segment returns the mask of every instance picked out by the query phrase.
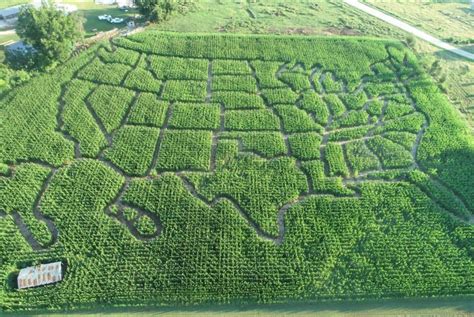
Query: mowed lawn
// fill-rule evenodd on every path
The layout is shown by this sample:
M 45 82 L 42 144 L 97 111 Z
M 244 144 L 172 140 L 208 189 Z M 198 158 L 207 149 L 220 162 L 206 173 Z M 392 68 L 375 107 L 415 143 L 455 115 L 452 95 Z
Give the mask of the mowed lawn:
M 31 1 L 25 0 L 1 0 L 0 3 L 0 9 L 6 8 L 11 6 L 15 6 L 17 5 L 29 3 Z
M 383 35 L 387 37 L 393 37 L 399 34 L 398 30 L 339 2 L 326 1 L 228 1 L 200 0 L 184 17 L 175 17 L 156 26 L 157 29 L 165 31 L 192 32 L 216 32 L 278 34 L 300 34 L 304 35 L 313 34 L 332 35 L 336 34 L 355 35 Z
M 88 37 L 92 36 L 99 32 L 111 30 L 115 28 L 121 28 L 125 26 L 128 19 L 133 18 L 134 15 L 139 13 L 136 9 L 131 9 L 127 12 L 118 8 L 116 5 L 101 5 L 95 4 L 93 0 L 66 0 L 61 3 L 71 4 L 77 6 L 79 12 L 83 15 L 86 20 L 84 26 L 85 32 L 85 36 Z M 125 22 L 118 24 L 113 24 L 107 21 L 102 21 L 98 19 L 99 15 L 110 15 L 114 18 L 123 18 Z
M 224 315 L 232 317 L 260 317 L 283 316 L 306 317 L 312 316 L 323 317 L 332 317 L 393 316 L 471 316 L 474 312 L 473 297 L 454 297 L 441 299 L 436 298 L 385 300 L 356 302 L 352 301 L 340 302 L 326 302 L 310 304 L 298 304 L 254 305 L 224 305 L 202 306 L 175 309 L 171 308 L 100 308 L 75 312 L 46 314 L 38 313 L 36 317 L 61 317 L 65 316 L 82 317 L 117 316 L 122 317 L 150 317 L 163 316 L 172 317 L 195 316 L 199 317 L 210 316 L 220 316 Z M 6 316 L 18 316 L 18 314 L 7 313 Z
M 397 17 L 442 39 L 448 39 L 453 38 L 467 40 L 474 38 L 474 11 L 470 9 L 470 5 L 469 1 L 465 2 L 459 1 L 447 1 L 444 3 L 430 3 L 419 1 L 413 1 L 408 4 L 403 2 L 395 1 L 379 1 L 369 0 L 369 4 Z

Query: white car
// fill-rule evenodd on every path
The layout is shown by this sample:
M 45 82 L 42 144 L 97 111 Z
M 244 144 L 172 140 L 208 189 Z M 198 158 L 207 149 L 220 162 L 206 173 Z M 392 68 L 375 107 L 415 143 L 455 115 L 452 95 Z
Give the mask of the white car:
M 125 20 L 122 18 L 114 18 L 110 20 L 110 23 L 118 24 L 123 22 Z
M 108 15 L 101 15 L 97 17 L 99 18 L 98 19 L 102 21 L 103 20 L 110 21 L 112 20 L 112 16 Z

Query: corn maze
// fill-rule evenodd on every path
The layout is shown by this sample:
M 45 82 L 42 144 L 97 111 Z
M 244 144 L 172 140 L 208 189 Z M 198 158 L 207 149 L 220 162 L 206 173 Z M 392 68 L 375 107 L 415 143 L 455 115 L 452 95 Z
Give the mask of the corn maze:
M 128 38 L 118 38 L 80 54 L 53 73 L 42 76 L 11 92 L 1 101 L 0 198 L 0 307 L 5 310 L 75 308 L 96 305 L 172 305 L 206 303 L 258 302 L 267 303 L 301 300 L 457 295 L 474 293 L 474 231 L 471 220 L 474 207 L 474 140 L 459 117 L 429 77 L 421 70 L 415 57 L 398 42 L 357 39 L 200 35 L 183 35 L 147 32 Z M 54 260 L 68 264 L 64 280 L 58 285 L 16 291 L 15 274 L 25 266 Z

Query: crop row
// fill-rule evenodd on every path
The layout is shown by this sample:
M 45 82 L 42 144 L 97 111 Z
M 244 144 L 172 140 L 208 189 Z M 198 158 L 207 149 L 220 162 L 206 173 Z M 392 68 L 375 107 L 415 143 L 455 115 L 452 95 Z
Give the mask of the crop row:
M 146 93 L 140 93 L 129 114 L 128 123 L 132 124 L 145 125 L 156 127 L 161 127 L 163 124 L 167 113 L 168 107 L 168 102 L 158 100 L 156 94 Z
M 236 132 L 235 131 L 231 132 L 225 132 L 220 135 L 219 144 L 227 138 L 241 140 L 243 149 L 245 151 L 251 151 L 267 158 L 273 157 L 286 154 L 287 150 L 282 135 L 278 132 L 257 132 L 259 131 L 245 132 L 240 131 Z
M 223 103 L 225 109 L 255 109 L 264 108 L 265 106 L 263 99 L 259 95 L 250 93 L 243 92 L 225 91 L 219 91 L 215 92 L 212 92 L 212 100 L 216 102 Z
M 293 105 L 278 105 L 274 107 L 282 121 L 283 126 L 283 130 L 288 133 L 301 132 L 315 131 L 322 132 L 322 127 L 314 121 L 312 117 L 305 111 L 298 108 Z
M 283 72 L 279 78 L 279 79 L 294 90 L 297 91 L 301 91 L 312 88 L 311 87 L 311 83 L 310 83 L 308 74 L 304 73 L 296 72 Z
M 120 63 L 125 64 L 133 67 L 140 57 L 139 53 L 133 50 L 130 50 L 119 47 L 112 51 L 110 51 L 103 47 L 97 49 L 97 55 L 106 63 Z
M 323 74 L 322 85 L 323 83 L 324 88 L 327 93 L 338 93 L 342 92 L 343 88 L 343 84 L 341 82 L 334 79 L 332 73 L 327 72 Z
M 338 144 L 328 143 L 324 150 L 324 154 L 325 160 L 328 165 L 329 172 L 329 176 L 342 176 L 344 177 L 349 176 L 349 171 L 346 165 L 342 146 Z
M 289 88 L 288 87 L 284 88 L 280 88 L 273 88 L 261 90 L 264 97 L 268 102 L 268 103 L 272 105 L 279 104 L 295 104 L 296 101 L 298 97 L 298 95 Z
M 226 165 L 212 174 L 204 174 L 194 180 L 198 191 L 210 200 L 221 195 L 228 197 L 232 197 L 249 217 L 265 232 L 274 236 L 278 235 L 277 209 L 285 203 L 297 197 L 299 193 L 307 189 L 306 177 L 296 168 L 292 159 L 288 158 L 280 158 L 268 161 L 250 156 L 242 156 L 231 164 Z
M 106 139 L 84 101 L 95 86 L 95 85 L 87 81 L 73 80 L 66 86 L 66 90 L 63 98 L 64 106 L 62 114 L 62 119 L 64 123 L 63 128 L 67 133 L 73 137 L 80 143 L 80 153 L 86 157 L 96 157 L 102 148 L 107 145 Z
M 369 121 L 369 114 L 365 111 L 356 111 L 352 110 L 344 114 L 345 115 L 341 117 L 333 121 L 333 122 L 330 126 L 331 129 L 334 129 L 346 127 L 351 127 L 358 126 L 375 123 L 378 119 L 375 117 L 371 117 Z
M 263 88 L 274 88 L 285 87 L 285 84 L 277 79 L 276 74 L 279 70 L 282 65 L 282 62 L 272 62 L 266 61 L 256 60 L 251 62 L 251 64 L 254 68 L 256 77 L 259 81 L 259 85 Z
M 412 113 L 414 110 L 412 106 L 412 105 L 405 103 L 399 103 L 395 101 L 388 101 L 384 114 L 384 120 L 388 120 L 397 118 Z
M 344 186 L 341 177 L 327 177 L 325 170 L 325 162 L 318 160 L 314 160 L 310 161 L 302 162 L 302 167 L 305 172 L 309 177 L 310 181 L 311 181 L 313 190 L 319 193 L 326 194 L 331 194 L 337 196 L 351 196 L 354 194 L 353 191 Z
M 165 57 L 152 55 L 148 57 L 150 68 L 158 79 L 165 80 L 173 79 L 188 80 L 208 80 L 208 66 L 209 62 L 207 60 L 175 57 Z
M 301 160 L 305 160 L 316 159 L 320 158 L 320 146 L 322 139 L 319 135 L 315 133 L 308 132 L 306 133 L 300 133 L 289 136 L 289 143 L 291 151 L 291 155 L 296 158 Z
M 407 167 L 411 165 L 413 161 L 413 158 L 410 152 L 408 151 L 402 146 L 380 136 L 376 136 L 368 141 L 368 145 L 371 150 L 379 157 L 383 166 L 387 168 L 394 168 Z
M 299 105 L 301 108 L 312 114 L 317 122 L 323 125 L 325 125 L 327 122 L 330 114 L 327 105 L 319 95 L 313 92 L 308 92 L 303 95 Z
M 212 90 L 219 91 L 242 91 L 250 93 L 255 93 L 257 88 L 255 80 L 253 76 L 249 75 L 219 75 L 213 77 L 212 82 Z
M 115 85 L 120 85 L 122 81 L 131 69 L 131 67 L 118 63 L 111 63 L 103 64 L 99 59 L 95 59 L 95 60 L 84 68 L 80 70 L 78 74 L 78 78 L 88 80 L 97 83 Z
M 161 87 L 161 81 L 157 80 L 153 77 L 152 73 L 145 69 L 141 68 L 137 68 L 132 70 L 125 79 L 123 86 L 131 89 L 136 90 L 152 92 L 158 93 Z
M 361 140 L 348 143 L 345 146 L 345 150 L 347 154 L 347 161 L 354 175 L 357 176 L 359 172 L 362 172 L 372 170 L 376 170 L 379 166 L 379 161 L 377 157 L 369 149 L 364 141 Z
M 216 104 L 207 104 L 185 103 L 176 103 L 173 107 L 173 114 L 169 121 L 169 128 L 190 129 L 201 129 L 214 130 L 220 127 L 220 107 Z
M 97 87 L 89 97 L 87 102 L 89 102 L 92 108 L 104 126 L 107 132 L 109 133 L 119 128 L 123 119 L 129 108 L 135 95 L 134 91 L 115 86 L 102 85 Z
M 105 152 L 105 157 L 129 175 L 145 175 L 152 162 L 153 155 L 155 151 L 155 147 L 158 139 L 159 129 L 150 127 L 138 126 L 122 126 L 117 132 L 114 137 L 112 147 Z
M 208 170 L 210 165 L 211 147 L 211 131 L 179 130 L 166 130 L 164 134 L 163 140 L 159 148 L 159 154 L 157 162 L 157 169 L 160 170 Z
M 183 80 L 167 80 L 165 84 L 164 89 L 162 94 L 162 98 L 166 100 L 177 101 L 192 101 L 203 102 L 207 95 L 207 81 Z
M 18 88 L 4 96 L 0 99 L 1 119 L 1 133 L 2 139 L 0 143 L 0 162 L 15 162 L 19 160 L 38 160 L 57 166 L 74 159 L 74 144 L 63 137 L 61 133 L 57 131 L 57 122 L 58 106 L 61 93 L 61 86 L 71 80 L 75 73 L 87 65 L 93 57 L 95 51 L 91 50 L 63 64 L 57 72 L 30 80 L 28 84 Z
M 248 65 L 247 62 L 238 60 L 212 60 L 212 73 L 216 75 L 247 75 L 251 73 L 251 70 Z
M 225 118 L 224 125 L 225 129 L 232 130 L 249 131 L 272 130 L 280 130 L 280 121 L 278 117 L 269 110 L 265 109 L 261 110 L 234 110 L 225 112 Z
M 9 214 L 18 213 L 22 220 L 33 237 L 40 245 L 45 245 L 51 241 L 51 234 L 45 224 L 34 217 L 32 206 L 33 207 L 42 186 L 50 172 L 48 169 L 32 163 L 19 165 L 16 169 L 13 178 L 0 177 L 0 210 Z

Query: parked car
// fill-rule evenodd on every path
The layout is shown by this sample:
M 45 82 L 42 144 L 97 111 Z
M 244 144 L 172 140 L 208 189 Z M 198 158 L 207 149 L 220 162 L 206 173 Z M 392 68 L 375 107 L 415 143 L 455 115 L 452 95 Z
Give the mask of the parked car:
M 114 18 L 110 20 L 110 23 L 117 24 L 121 23 L 125 20 L 122 18 Z
M 110 21 L 112 20 L 112 16 L 108 15 L 100 15 L 99 14 L 98 19 L 102 21 L 103 20 Z

